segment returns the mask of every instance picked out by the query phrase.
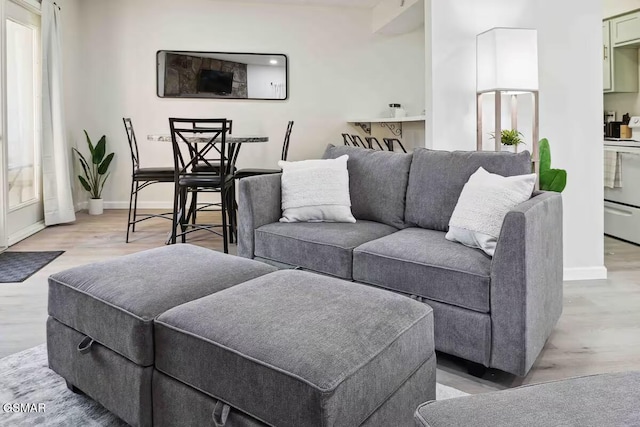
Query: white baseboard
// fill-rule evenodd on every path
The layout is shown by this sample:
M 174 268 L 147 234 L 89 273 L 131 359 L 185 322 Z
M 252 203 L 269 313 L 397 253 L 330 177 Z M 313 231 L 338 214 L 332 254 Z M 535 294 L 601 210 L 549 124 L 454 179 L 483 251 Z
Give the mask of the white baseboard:
M 138 209 L 153 209 L 172 210 L 173 206 L 172 202 L 166 202 L 152 201 L 148 202 L 138 201 Z M 118 209 L 129 210 L 129 201 L 104 201 L 104 209 Z M 88 209 L 88 201 L 76 203 L 76 211 Z
M 45 225 L 44 221 L 40 221 L 36 223 L 9 236 L 8 239 L 8 246 L 11 246 L 23 240 L 44 229 Z
M 603 265 L 598 267 L 570 268 L 565 268 L 563 272 L 563 277 L 564 281 L 598 280 L 605 279 L 607 278 L 607 269 Z

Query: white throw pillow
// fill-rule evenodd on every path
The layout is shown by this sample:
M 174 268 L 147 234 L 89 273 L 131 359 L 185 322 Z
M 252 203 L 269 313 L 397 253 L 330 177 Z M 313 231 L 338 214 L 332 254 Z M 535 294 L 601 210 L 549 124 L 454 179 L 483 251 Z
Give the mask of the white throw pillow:
M 493 256 L 504 219 L 508 212 L 519 204 L 524 202 L 530 198 L 534 188 L 536 179 L 536 174 L 523 175 L 507 177 L 490 173 L 481 167 L 469 178 L 462 191 L 449 223 L 449 230 L 445 236 L 448 240 L 458 242 L 470 247 L 482 249 L 488 255 Z
M 281 205 L 283 213 L 280 222 L 342 222 L 355 223 L 356 219 L 352 216 L 349 189 L 349 177 L 347 167 L 348 155 L 344 155 L 335 159 L 309 160 L 294 162 L 279 161 L 278 165 L 282 168 L 281 190 L 282 200 Z

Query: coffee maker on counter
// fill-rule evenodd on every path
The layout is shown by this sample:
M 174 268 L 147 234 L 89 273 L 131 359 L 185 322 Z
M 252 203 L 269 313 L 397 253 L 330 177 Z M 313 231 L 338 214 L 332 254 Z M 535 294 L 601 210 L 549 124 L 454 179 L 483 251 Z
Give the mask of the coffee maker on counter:
M 631 130 L 629 127 L 630 115 L 627 113 L 623 115 L 622 121 L 616 121 L 616 111 L 609 111 L 604 114 L 604 138 L 621 139 L 627 139 L 631 138 Z

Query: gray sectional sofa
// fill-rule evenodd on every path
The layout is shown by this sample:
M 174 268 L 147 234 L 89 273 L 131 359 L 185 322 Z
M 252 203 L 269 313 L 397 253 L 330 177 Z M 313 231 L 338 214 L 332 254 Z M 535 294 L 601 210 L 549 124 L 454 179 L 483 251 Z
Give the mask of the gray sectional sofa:
M 280 174 L 241 179 L 239 187 L 238 255 L 263 261 L 281 268 L 300 268 L 359 282 L 401 293 L 428 304 L 434 311 L 436 349 L 484 366 L 496 368 L 520 376 L 526 375 L 542 349 L 562 312 L 562 200 L 560 194 L 536 191 L 531 199 L 512 210 L 505 218 L 494 257 L 490 257 L 482 252 L 445 239 L 448 223 L 464 184 L 480 165 L 492 173 L 508 176 L 531 173 L 530 153 L 451 152 L 416 149 L 412 155 L 330 145 L 323 157 L 332 159 L 347 153 L 352 207 L 357 223 L 280 223 L 281 209 Z

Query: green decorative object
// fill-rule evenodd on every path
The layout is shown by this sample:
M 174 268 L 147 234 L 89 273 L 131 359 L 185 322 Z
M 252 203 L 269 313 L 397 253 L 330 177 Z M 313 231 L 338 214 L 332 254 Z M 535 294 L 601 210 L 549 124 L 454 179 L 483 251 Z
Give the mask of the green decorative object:
M 507 129 L 501 131 L 501 141 L 502 145 L 509 146 L 516 146 L 520 144 L 524 144 L 523 138 L 523 134 L 515 129 L 511 130 L 505 130 Z M 490 134 L 492 139 L 495 139 L 495 131 Z
M 92 199 L 101 199 L 101 194 L 105 183 L 109 175 L 108 169 L 115 153 L 111 153 L 105 156 L 106 152 L 106 137 L 103 135 L 94 147 L 86 130 L 84 130 L 91 157 L 91 163 L 77 149 L 73 148 L 73 150 L 77 155 L 83 170 L 84 176 L 78 175 L 79 180 L 84 189 L 89 192 Z
M 539 141 L 540 170 L 540 174 L 539 178 L 541 190 L 546 191 L 562 192 L 566 186 L 567 180 L 567 172 L 563 169 L 551 169 L 551 157 L 550 148 L 548 140 L 545 138 Z

